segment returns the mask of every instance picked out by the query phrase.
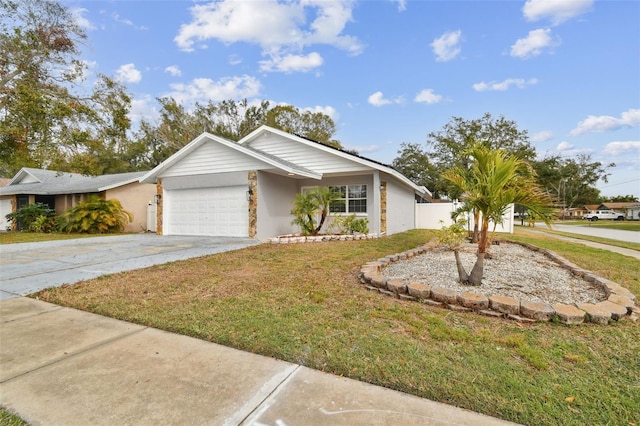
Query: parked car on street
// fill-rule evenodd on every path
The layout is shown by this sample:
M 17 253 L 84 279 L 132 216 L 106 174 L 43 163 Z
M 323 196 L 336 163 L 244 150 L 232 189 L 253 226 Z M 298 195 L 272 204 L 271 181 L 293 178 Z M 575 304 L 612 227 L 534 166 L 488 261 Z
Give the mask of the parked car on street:
M 625 218 L 624 214 L 620 213 L 610 210 L 598 210 L 592 213 L 588 213 L 583 216 L 584 219 L 592 221 L 603 220 L 624 220 Z

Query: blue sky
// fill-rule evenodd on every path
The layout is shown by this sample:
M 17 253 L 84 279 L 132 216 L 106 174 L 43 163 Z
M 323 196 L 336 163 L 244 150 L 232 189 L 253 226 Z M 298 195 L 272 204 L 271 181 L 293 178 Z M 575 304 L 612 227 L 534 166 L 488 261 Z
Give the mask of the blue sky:
M 194 103 L 230 99 L 267 100 L 325 113 L 335 119 L 338 141 L 374 160 L 391 164 L 402 143 L 425 143 L 428 132 L 440 130 L 454 115 L 472 120 L 488 112 L 517 122 L 519 128 L 527 131 L 540 156 L 558 154 L 565 156 L 587 153 L 596 161 L 617 163 L 608 182 L 597 185 L 604 195 L 640 194 L 640 1 L 544 0 L 510 1 L 341 1 L 313 0 L 291 1 L 222 1 L 212 2 L 168 1 L 64 1 L 90 36 L 83 55 L 89 69 L 87 85 L 98 72 L 118 78 L 134 97 L 132 118 L 154 120 L 157 114 L 156 97 L 172 96 L 188 106 Z

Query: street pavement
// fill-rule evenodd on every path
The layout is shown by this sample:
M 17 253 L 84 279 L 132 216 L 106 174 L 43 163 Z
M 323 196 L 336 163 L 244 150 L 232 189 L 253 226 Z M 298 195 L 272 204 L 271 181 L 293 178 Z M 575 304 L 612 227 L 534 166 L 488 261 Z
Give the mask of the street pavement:
M 611 239 L 621 241 L 636 243 L 640 243 L 640 232 L 624 230 L 611 229 L 594 227 L 590 226 L 590 222 L 586 221 L 585 225 L 564 225 L 556 223 L 552 224 L 552 229 L 557 231 L 598 237 Z M 543 224 L 536 224 L 536 226 L 546 226 Z

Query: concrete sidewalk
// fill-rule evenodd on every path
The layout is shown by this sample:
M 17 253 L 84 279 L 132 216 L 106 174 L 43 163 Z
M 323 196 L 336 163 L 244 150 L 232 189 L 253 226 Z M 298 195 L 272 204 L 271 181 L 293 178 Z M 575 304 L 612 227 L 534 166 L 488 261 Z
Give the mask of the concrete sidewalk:
M 159 424 L 272 425 L 505 425 L 510 423 L 454 407 L 353 380 L 327 374 L 297 365 L 237 350 L 196 339 L 26 298 L 19 297 L 0 301 L 0 404 L 32 424 L 53 425 L 155 425 Z

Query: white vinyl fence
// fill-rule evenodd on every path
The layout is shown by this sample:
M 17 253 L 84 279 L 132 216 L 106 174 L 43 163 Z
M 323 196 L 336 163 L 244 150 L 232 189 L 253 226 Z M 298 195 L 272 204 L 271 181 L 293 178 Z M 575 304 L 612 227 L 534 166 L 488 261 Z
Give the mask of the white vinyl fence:
M 416 203 L 416 229 L 440 229 L 444 226 L 450 226 L 453 222 L 450 215 L 461 205 L 455 201 L 450 203 Z M 514 233 L 514 206 L 512 203 L 507 209 L 503 218 L 503 222 L 496 227 L 495 232 L 504 233 Z M 474 224 L 473 215 L 469 214 L 466 218 L 469 228 L 473 229 Z M 490 231 L 493 231 L 493 225 L 490 225 Z

